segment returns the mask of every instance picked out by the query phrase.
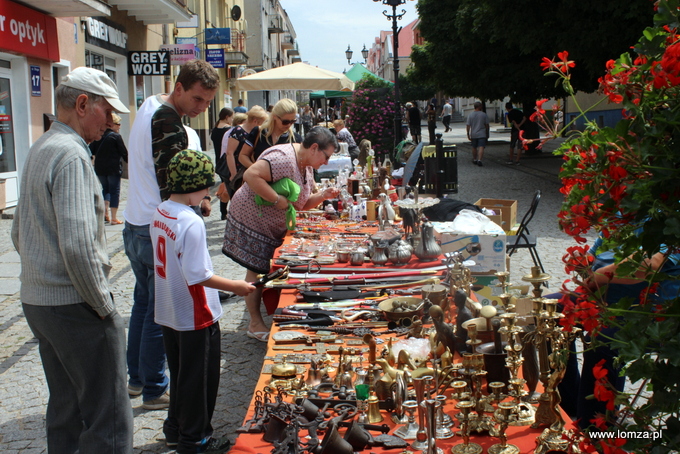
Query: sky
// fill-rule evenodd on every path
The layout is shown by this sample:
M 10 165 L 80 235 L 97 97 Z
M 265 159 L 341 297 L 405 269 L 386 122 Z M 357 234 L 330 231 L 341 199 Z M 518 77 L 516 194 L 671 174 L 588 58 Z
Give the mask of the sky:
M 391 30 L 393 23 L 382 14 L 386 9 L 390 15 L 392 11 L 391 6 L 369 0 L 280 0 L 281 5 L 285 9 L 296 32 L 298 47 L 302 61 L 321 68 L 341 73 L 350 69 L 345 54 L 349 44 L 353 52 L 352 63 L 363 62 L 361 51 L 364 45 L 369 49 L 381 30 Z M 408 0 L 396 10 L 398 15 L 402 9 L 407 11 L 402 19 L 396 23 L 399 28 L 405 26 L 417 18 L 416 1 Z

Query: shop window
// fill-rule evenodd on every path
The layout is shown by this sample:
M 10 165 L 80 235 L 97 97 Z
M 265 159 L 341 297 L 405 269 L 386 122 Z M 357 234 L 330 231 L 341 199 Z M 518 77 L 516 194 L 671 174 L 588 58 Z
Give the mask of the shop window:
M 117 82 L 116 71 L 116 62 L 114 58 L 107 57 L 101 54 L 96 53 L 86 49 L 85 54 L 85 58 L 86 66 L 105 72 L 115 83 Z
M 5 77 L 0 74 L 0 173 L 9 172 L 13 172 L 17 170 L 14 146 L 14 137 L 13 128 L 12 101 L 10 86 L 10 79 Z

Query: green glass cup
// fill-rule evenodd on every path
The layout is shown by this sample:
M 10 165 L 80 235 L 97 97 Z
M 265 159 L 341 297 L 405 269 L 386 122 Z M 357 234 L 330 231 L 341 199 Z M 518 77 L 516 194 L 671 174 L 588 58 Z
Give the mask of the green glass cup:
M 367 384 L 360 384 L 355 386 L 356 399 L 359 401 L 363 401 L 368 399 L 369 397 L 369 385 Z

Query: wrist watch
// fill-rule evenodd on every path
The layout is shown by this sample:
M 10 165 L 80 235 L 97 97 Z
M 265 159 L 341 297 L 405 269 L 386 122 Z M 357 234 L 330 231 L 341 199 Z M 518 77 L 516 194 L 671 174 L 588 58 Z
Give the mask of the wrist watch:
M 211 201 L 211 197 L 208 195 L 207 195 L 202 199 L 209 201 Z

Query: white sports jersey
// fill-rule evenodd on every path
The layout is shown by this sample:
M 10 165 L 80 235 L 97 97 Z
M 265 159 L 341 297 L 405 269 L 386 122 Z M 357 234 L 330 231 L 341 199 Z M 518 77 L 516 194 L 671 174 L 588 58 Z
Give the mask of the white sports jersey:
M 178 331 L 187 331 L 203 329 L 215 323 L 223 314 L 217 290 L 197 284 L 214 276 L 212 262 L 206 244 L 206 234 L 204 222 L 191 207 L 168 200 L 158 206 L 150 227 L 150 232 L 154 250 L 155 278 L 155 323 Z

